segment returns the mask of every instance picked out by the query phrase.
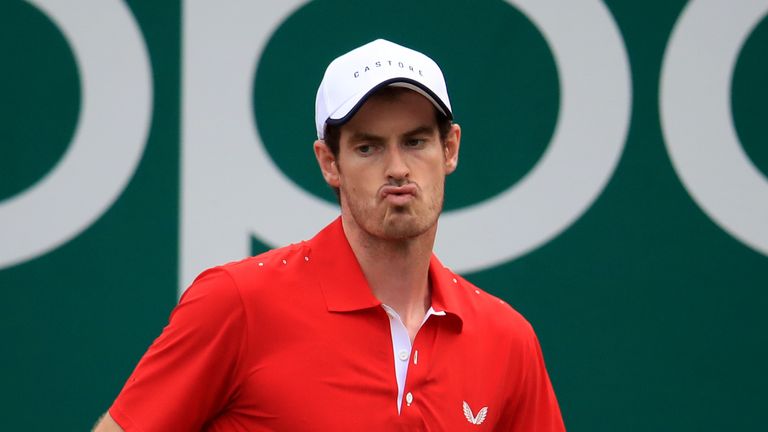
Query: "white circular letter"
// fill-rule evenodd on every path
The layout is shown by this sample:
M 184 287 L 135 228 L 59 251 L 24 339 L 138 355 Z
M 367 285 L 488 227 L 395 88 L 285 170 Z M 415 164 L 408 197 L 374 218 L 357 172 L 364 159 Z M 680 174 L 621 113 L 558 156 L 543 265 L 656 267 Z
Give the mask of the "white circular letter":
M 151 76 L 148 55 L 139 29 L 125 3 L 116 0 L 86 1 L 27 0 L 48 16 L 59 28 L 72 49 L 81 79 L 81 109 L 72 142 L 58 164 L 44 177 L 28 190 L 0 203 L 0 268 L 20 263 L 43 254 L 73 238 L 89 226 L 108 209 L 121 193 L 132 176 L 142 156 L 150 124 L 152 101 Z
M 660 107 L 662 128 L 668 152 L 678 176 L 693 199 L 707 215 L 729 234 L 756 251 L 768 255 L 768 181 L 751 162 L 741 146 L 733 125 L 731 109 L 731 85 L 735 65 L 743 45 L 755 27 L 768 12 L 768 0 L 756 0 L 736 2 L 712 0 L 690 2 L 681 15 L 671 36 L 663 61 L 660 89 Z
M 631 92 L 630 69 L 622 37 L 609 11 L 601 1 L 573 1 L 543 2 L 535 0 L 508 0 L 523 12 L 540 30 L 552 50 L 558 69 L 561 93 L 559 117 L 551 143 L 536 166 L 518 183 L 495 197 L 472 206 L 445 213 L 441 219 L 437 250 L 442 259 L 459 272 L 477 271 L 513 259 L 553 239 L 579 218 L 595 201 L 611 177 L 622 153 L 630 120 Z

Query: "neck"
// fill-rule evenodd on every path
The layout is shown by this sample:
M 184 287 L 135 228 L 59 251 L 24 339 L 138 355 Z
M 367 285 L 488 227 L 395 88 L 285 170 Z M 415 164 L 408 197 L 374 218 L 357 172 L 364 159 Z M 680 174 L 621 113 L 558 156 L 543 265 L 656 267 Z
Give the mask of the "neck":
M 436 232 L 436 225 L 417 237 L 405 239 L 382 239 L 371 235 L 357 226 L 352 217 L 341 217 L 345 234 L 375 297 L 398 312 L 405 325 L 420 323 L 431 304 L 428 273 L 430 260 Z

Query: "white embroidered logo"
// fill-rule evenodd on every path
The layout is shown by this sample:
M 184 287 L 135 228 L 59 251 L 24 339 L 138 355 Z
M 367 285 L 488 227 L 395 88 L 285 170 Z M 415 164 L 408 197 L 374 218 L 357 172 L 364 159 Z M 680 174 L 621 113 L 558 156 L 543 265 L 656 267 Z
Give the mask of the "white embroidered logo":
M 484 407 L 480 409 L 476 416 L 473 413 L 469 405 L 466 401 L 463 401 L 463 412 L 468 422 L 475 425 L 479 425 L 483 423 L 487 415 L 488 407 Z

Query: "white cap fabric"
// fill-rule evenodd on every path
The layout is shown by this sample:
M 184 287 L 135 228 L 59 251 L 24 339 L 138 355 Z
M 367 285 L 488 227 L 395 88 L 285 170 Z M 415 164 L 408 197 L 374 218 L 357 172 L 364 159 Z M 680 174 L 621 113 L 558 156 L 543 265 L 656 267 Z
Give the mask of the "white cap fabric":
M 378 39 L 351 51 L 335 59 L 327 68 L 317 93 L 315 117 L 318 139 L 324 139 L 325 124 L 343 124 L 351 118 L 370 95 L 384 86 L 396 86 L 409 88 L 421 94 L 431 101 L 439 111 L 452 119 L 451 107 L 443 74 L 439 67 L 433 60 L 421 53 L 382 39 Z

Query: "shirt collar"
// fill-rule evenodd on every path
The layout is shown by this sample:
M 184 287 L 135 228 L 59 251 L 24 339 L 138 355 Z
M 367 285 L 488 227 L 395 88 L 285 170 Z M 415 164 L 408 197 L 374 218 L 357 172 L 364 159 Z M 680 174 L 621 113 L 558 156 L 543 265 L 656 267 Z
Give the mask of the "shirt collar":
M 429 269 L 429 276 L 431 283 L 431 297 L 432 308 L 437 312 L 445 311 L 447 316 L 454 317 L 460 331 L 463 325 L 463 319 L 465 315 L 465 304 L 458 293 L 461 289 L 461 278 L 442 264 L 434 254 L 431 255 Z
M 328 310 L 332 312 L 347 312 L 381 306 L 381 302 L 373 296 L 366 279 L 344 233 L 340 216 L 309 241 L 311 263 L 318 280 L 325 299 Z
M 346 237 L 340 216 L 308 242 L 311 263 L 325 299 L 327 308 L 331 312 L 347 312 L 377 307 L 382 304 L 373 294 Z M 445 311 L 446 315 L 456 317 L 460 328 L 462 323 L 463 305 L 458 294 L 460 278 L 444 266 L 433 253 L 430 259 L 429 270 L 432 292 L 432 308 L 437 312 Z

